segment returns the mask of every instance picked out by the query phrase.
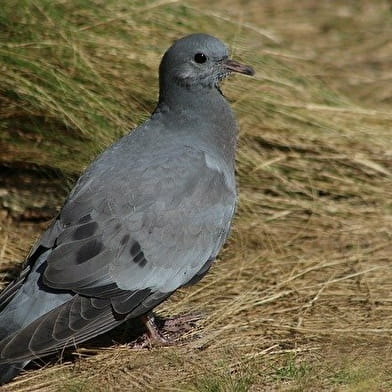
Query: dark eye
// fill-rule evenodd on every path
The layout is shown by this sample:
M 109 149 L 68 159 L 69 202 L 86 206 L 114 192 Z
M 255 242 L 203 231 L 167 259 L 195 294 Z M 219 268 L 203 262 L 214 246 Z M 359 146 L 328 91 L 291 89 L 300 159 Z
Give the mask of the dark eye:
M 198 63 L 205 63 L 207 60 L 207 56 L 205 54 L 201 53 L 196 53 L 194 57 L 194 61 Z

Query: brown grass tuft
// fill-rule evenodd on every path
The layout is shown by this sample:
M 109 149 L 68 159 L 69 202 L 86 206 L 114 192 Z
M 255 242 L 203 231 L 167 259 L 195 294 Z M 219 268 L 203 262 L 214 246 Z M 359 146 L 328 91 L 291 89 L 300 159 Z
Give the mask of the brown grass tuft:
M 158 309 L 162 316 L 196 311 L 204 315 L 197 328 L 186 335 L 177 347 L 132 351 L 124 344 L 81 346 L 71 362 L 68 358 L 25 373 L 4 389 L 8 391 L 161 391 L 384 391 L 392 389 L 390 352 L 392 331 L 392 274 L 390 264 L 392 249 L 392 196 L 391 91 L 391 9 L 388 1 L 326 2 L 306 0 L 298 4 L 288 0 L 204 2 L 153 1 L 128 3 L 117 1 L 60 2 L 54 6 L 42 0 L 19 10 L 22 19 L 7 27 L 9 43 L 1 43 L 0 111 L 4 149 L 0 164 L 9 169 L 9 177 L 34 178 L 30 169 L 62 183 L 65 177 L 74 177 L 97 150 L 146 116 L 156 97 L 156 68 L 162 51 L 175 37 L 195 31 L 207 31 L 228 41 L 235 56 L 256 67 L 256 78 L 232 78 L 223 88 L 239 118 L 240 133 L 237 169 L 240 194 L 238 209 L 230 239 L 211 273 L 197 286 L 179 292 Z M 59 206 L 59 199 L 36 198 L 37 194 L 45 195 L 49 181 L 36 179 L 23 189 L 7 177 L 1 185 L 0 196 L 3 205 L 0 244 L 2 280 L 9 280 L 12 263 L 23 258 L 42 227 L 38 212 Z M 21 29 L 21 20 L 26 24 L 24 37 L 13 36 Z M 42 21 L 41 33 L 32 27 L 37 18 Z M 37 190 L 34 181 L 44 181 Z M 61 197 L 65 186 L 57 188 Z

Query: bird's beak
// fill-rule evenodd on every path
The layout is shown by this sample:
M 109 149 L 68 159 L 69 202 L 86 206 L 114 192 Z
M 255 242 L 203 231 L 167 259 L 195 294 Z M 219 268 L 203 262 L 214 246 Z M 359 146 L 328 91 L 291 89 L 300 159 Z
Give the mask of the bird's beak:
M 225 59 L 222 63 L 223 66 L 230 71 L 248 75 L 253 76 L 255 73 L 252 67 L 240 63 L 230 59 Z

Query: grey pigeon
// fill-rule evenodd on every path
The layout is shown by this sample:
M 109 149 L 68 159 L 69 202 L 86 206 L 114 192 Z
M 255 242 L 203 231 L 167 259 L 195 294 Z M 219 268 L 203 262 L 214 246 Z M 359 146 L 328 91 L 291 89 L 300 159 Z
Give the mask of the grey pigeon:
M 125 135 L 96 158 L 78 180 L 57 217 L 30 252 L 20 276 L 0 294 L 0 383 L 5 383 L 17 375 L 31 360 L 48 355 L 101 334 L 132 318 L 144 317 L 153 324 L 149 312 L 179 288 L 197 282 L 207 273 L 228 235 L 236 203 L 236 190 L 234 172 L 234 157 L 236 142 L 236 123 L 229 105 L 219 89 L 219 82 L 233 72 L 252 75 L 253 69 L 228 58 L 228 51 L 221 41 L 207 34 L 193 34 L 178 40 L 164 54 L 159 70 L 159 101 L 150 118 L 132 132 Z

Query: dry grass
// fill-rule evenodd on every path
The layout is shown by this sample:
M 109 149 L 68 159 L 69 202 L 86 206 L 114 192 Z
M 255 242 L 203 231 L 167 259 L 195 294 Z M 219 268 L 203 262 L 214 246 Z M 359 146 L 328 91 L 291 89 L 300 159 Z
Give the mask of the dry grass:
M 107 391 L 111 390 L 220 391 L 386 391 L 392 389 L 391 367 L 392 325 L 392 271 L 390 265 L 392 249 L 392 146 L 390 134 L 392 119 L 388 106 L 392 102 L 391 77 L 391 8 L 387 1 L 288 1 L 224 1 L 213 3 L 165 1 L 125 3 L 121 2 L 62 1 L 52 8 L 47 1 L 37 1 L 24 13 L 25 36 L 16 38 L 9 32 L 10 43 L 1 45 L 0 106 L 2 137 L 5 147 L 0 163 L 24 178 L 32 175 L 22 170 L 37 168 L 60 181 L 76 174 L 97 150 L 148 114 L 156 95 L 156 67 L 163 49 L 176 37 L 194 31 L 208 31 L 229 43 L 235 56 L 256 67 L 256 78 L 234 78 L 223 87 L 237 114 L 241 128 L 237 166 L 240 192 L 239 206 L 231 238 L 210 274 L 197 286 L 181 291 L 158 309 L 163 316 L 192 311 L 204 314 L 199 326 L 176 347 L 131 351 L 124 344 L 101 347 L 99 341 L 78 350 L 81 359 L 67 360 L 24 374 L 4 389 L 8 391 Z M 45 198 L 48 180 L 42 180 L 42 191 L 24 194 L 16 182 L 6 178 L 2 188 L 3 214 L 0 248 L 4 271 L 23 258 L 36 235 L 42 230 L 42 224 L 13 218 L 31 216 L 38 203 L 43 208 L 56 206 L 64 188 L 59 188 L 55 202 Z M 40 33 L 25 21 L 41 20 Z M 14 21 L 17 32 L 21 21 Z

